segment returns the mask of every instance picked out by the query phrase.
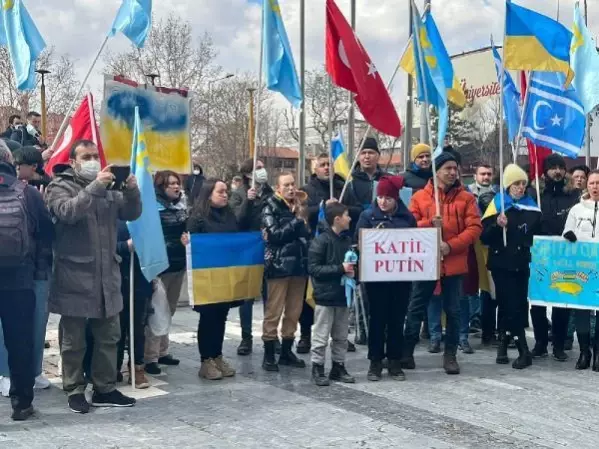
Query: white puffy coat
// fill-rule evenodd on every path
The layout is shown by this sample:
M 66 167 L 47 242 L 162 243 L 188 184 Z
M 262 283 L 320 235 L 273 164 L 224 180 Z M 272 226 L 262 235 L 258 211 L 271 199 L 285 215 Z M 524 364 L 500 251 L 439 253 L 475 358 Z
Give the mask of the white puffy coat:
M 599 241 L 599 202 L 593 201 L 586 193 L 579 203 L 572 207 L 569 212 L 563 234 L 573 231 L 579 241 Z

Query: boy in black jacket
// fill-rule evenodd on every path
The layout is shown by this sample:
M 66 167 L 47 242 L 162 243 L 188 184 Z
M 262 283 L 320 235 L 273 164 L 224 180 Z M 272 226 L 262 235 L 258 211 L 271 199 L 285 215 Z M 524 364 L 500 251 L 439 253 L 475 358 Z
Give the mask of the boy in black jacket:
M 345 275 L 349 277 L 354 277 L 354 265 L 344 262 L 346 252 L 351 248 L 351 240 L 349 236 L 341 236 L 349 230 L 351 220 L 346 206 L 336 202 L 328 205 L 325 212 L 328 228 L 313 240 L 309 250 L 308 263 L 308 270 L 312 280 L 316 305 L 312 341 L 312 378 L 317 386 L 329 386 L 329 380 L 351 383 L 355 382 L 354 378 L 347 373 L 344 365 L 348 342 L 349 312 L 342 277 Z M 327 379 L 324 372 L 325 356 L 329 338 L 332 338 L 331 350 L 332 354 L 332 368 Z

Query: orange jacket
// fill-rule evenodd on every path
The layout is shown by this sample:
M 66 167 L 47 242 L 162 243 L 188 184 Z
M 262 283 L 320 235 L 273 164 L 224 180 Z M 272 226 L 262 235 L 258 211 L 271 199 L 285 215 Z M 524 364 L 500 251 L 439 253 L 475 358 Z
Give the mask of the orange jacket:
M 465 190 L 462 184 L 458 183 L 447 192 L 439 189 L 440 212 L 442 219 L 442 238 L 450 247 L 450 253 L 442 259 L 441 276 L 448 276 L 461 275 L 468 273 L 468 255 L 469 247 L 479 239 L 482 231 L 481 219 L 476 199 L 474 195 Z M 415 193 L 412 197 L 409 208 L 416 219 L 419 227 L 432 227 L 432 220 L 435 215 L 435 204 L 432 179 L 425 188 Z

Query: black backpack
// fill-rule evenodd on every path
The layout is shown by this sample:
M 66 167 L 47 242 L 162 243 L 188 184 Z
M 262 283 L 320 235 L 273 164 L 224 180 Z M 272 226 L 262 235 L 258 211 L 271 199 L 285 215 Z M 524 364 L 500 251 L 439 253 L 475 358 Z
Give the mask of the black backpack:
M 1 175 L 0 178 L 0 268 L 6 268 L 19 266 L 24 264 L 29 253 L 29 224 L 25 196 L 25 190 L 27 186 L 24 182 L 17 180 L 11 185 L 3 184 Z

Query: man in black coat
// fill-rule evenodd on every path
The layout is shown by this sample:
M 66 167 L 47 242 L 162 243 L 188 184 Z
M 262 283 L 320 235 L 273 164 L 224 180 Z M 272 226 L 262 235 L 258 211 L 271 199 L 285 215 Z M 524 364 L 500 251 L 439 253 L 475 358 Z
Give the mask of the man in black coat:
M 192 208 L 202 186 L 205 179 L 198 155 L 197 157 L 195 154 L 192 158 L 193 169 L 192 170 L 192 174 L 188 176 L 185 182 L 185 191 L 187 198 L 187 204 L 189 209 Z
M 562 156 L 554 153 L 547 157 L 543 164 L 543 168 L 545 180 L 545 187 L 542 193 L 541 200 L 542 217 L 540 234 L 546 236 L 562 236 L 569 210 L 580 201 L 581 192 L 569 185 L 566 179 L 566 164 Z M 556 307 L 552 307 L 553 357 L 559 361 L 566 361 L 568 357 L 564 349 L 570 310 Z M 548 343 L 548 323 L 546 306 L 531 306 L 531 316 L 534 329 L 535 341 L 535 346 L 532 352 L 533 357 L 544 357 L 548 355 L 547 349 Z
M 0 133 L 0 138 L 6 139 L 10 139 L 12 135 L 13 132 L 21 126 L 22 126 L 22 122 L 21 117 L 20 115 L 11 115 L 9 119 L 9 124 L 5 132 L 1 134 Z
M 42 140 L 42 134 L 40 130 L 41 126 L 41 115 L 34 111 L 32 111 L 27 114 L 27 124 L 14 129 L 10 137 L 10 139 L 15 141 L 21 144 L 21 146 L 36 146 L 41 148 L 46 147 Z
M 404 177 L 405 186 L 412 189 L 413 193 L 425 187 L 428 182 L 432 177 L 432 151 L 430 146 L 423 143 L 421 143 L 414 146 L 411 151 L 411 157 L 412 165 L 405 170 L 406 171 L 400 175 Z

